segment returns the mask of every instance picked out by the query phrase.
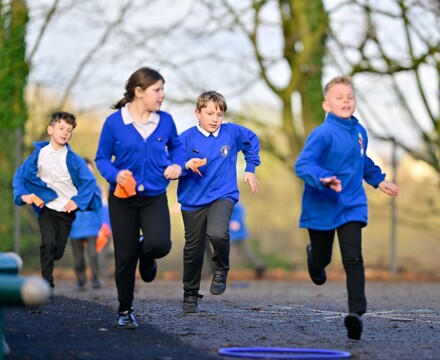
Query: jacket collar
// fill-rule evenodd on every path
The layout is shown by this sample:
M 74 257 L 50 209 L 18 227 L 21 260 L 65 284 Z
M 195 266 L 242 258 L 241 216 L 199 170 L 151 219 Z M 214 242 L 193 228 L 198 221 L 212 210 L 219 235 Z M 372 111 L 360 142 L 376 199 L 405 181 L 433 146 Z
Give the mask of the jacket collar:
M 350 117 L 352 118 L 347 119 L 339 117 L 334 114 L 330 112 L 328 113 L 327 113 L 325 118 L 325 122 L 331 123 L 348 130 L 352 130 L 356 127 L 359 122 L 357 118 L 353 116 Z
M 48 141 L 35 141 L 33 144 L 36 149 L 41 150 L 41 148 L 45 147 L 45 146 L 49 145 L 50 142 Z M 70 145 L 67 143 L 66 142 L 66 147 L 68 152 L 71 151 Z

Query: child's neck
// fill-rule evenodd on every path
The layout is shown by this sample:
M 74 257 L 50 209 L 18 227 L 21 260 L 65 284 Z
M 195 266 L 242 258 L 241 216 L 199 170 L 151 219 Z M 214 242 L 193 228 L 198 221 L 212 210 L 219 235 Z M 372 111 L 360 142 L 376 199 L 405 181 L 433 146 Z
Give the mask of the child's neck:
M 57 143 L 52 140 L 51 139 L 50 143 L 53 148 L 57 151 L 62 149 L 67 145 L 65 144 L 62 145 Z
M 140 124 L 144 124 L 147 123 L 150 117 L 152 112 L 147 110 L 144 108 L 135 103 L 131 103 L 128 107 L 128 110 L 130 114 L 134 121 Z

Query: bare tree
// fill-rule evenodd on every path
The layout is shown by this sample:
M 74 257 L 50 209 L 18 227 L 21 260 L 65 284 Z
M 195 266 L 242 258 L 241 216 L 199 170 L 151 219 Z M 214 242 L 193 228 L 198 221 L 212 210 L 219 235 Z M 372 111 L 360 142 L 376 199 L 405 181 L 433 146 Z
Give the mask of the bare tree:
M 0 251 L 10 250 L 13 238 L 13 229 L 17 219 L 14 213 L 13 197 L 11 189 L 12 177 L 20 159 L 20 144 L 23 127 L 27 117 L 27 110 L 24 97 L 24 92 L 28 71 L 28 66 L 25 59 L 25 31 L 28 18 L 28 10 L 24 0 L 12 0 L 10 1 L 0 1 L 0 96 L 1 100 L 0 109 L 0 136 L 1 140 L 0 147 L 0 212 L 2 216 L 2 224 L 0 228 L 0 239 L 1 237 Z
M 158 68 L 167 75 L 167 96 L 177 107 L 192 104 L 197 93 L 207 88 L 221 89 L 235 104 L 246 105 L 245 112 L 235 113 L 234 117 L 240 121 L 250 121 L 259 132 L 264 148 L 270 151 L 290 168 L 302 146 L 306 135 L 323 120 L 321 85 L 323 81 L 333 73 L 353 74 L 360 104 L 358 108 L 372 135 L 385 139 L 393 139 L 416 158 L 423 160 L 439 171 L 439 85 L 439 13 L 437 0 L 392 0 L 385 2 L 365 0 L 348 0 L 329 3 L 326 9 L 322 0 L 252 0 L 236 2 L 225 0 L 188 0 L 177 3 L 170 1 L 127 1 L 109 5 L 105 2 L 84 2 L 54 0 L 53 6 L 39 13 L 46 16 L 40 27 L 40 33 L 47 32 L 47 25 L 63 30 L 69 43 L 61 48 L 67 53 L 58 60 L 44 54 L 44 38 L 36 37 L 33 44 L 39 44 L 40 52 L 31 46 L 33 69 L 46 68 L 44 75 L 39 77 L 59 89 L 60 99 L 57 106 L 63 106 L 68 98 L 83 97 L 86 89 L 93 89 L 93 100 L 83 107 L 84 111 L 94 107 L 106 108 L 120 95 L 125 78 L 138 66 L 147 64 Z M 264 113 L 263 117 L 254 116 L 256 112 Z
M 328 23 L 327 14 L 321 0 L 303 1 L 299 0 L 261 1 L 255 0 L 237 4 L 224 0 L 213 3 L 209 1 L 199 1 L 210 10 L 210 22 L 216 24 L 217 31 L 222 28 L 242 37 L 247 45 L 248 49 L 237 62 L 242 69 L 250 69 L 249 80 L 242 82 L 246 87 L 240 91 L 247 91 L 251 85 L 262 85 L 270 91 L 280 106 L 280 112 L 271 115 L 279 121 L 274 122 L 266 119 L 253 119 L 253 124 L 261 128 L 260 135 L 263 147 L 276 156 L 289 167 L 293 165 L 295 157 L 303 146 L 305 135 L 321 121 L 323 113 L 321 107 L 321 82 L 325 49 L 325 40 Z M 268 126 L 276 131 L 267 131 Z M 248 117 L 241 115 L 242 121 Z
M 377 138 L 394 142 L 414 157 L 427 163 L 440 173 L 440 101 L 440 7 L 438 1 L 434 0 L 411 1 L 407 0 L 399 0 L 384 2 L 351 0 L 329 10 L 335 20 L 329 28 L 330 33 L 328 51 L 331 66 L 353 76 L 358 81 L 359 95 L 364 106 L 359 108 L 368 124 L 370 132 Z M 372 93 L 376 96 L 367 96 Z
M 251 1 L 232 6 L 228 1 L 187 1 L 183 12 L 174 16 L 163 23 L 138 20 L 150 13 L 160 12 L 162 3 L 150 2 L 142 7 L 131 2 L 99 8 L 100 2 L 89 4 L 54 0 L 53 5 L 47 8 L 46 16 L 41 24 L 31 52 L 35 69 L 46 67 L 46 74 L 56 82 L 61 95 L 57 107 L 62 107 L 70 96 L 81 87 L 98 87 L 96 83 L 106 84 L 113 83 L 112 79 L 99 80 L 97 68 L 108 68 L 108 73 L 122 67 L 125 62 L 132 72 L 135 63 L 142 64 L 151 63 L 171 74 L 172 86 L 179 91 L 171 91 L 173 102 L 183 104 L 194 101 L 196 93 L 209 86 L 221 87 L 231 97 L 241 97 L 253 87 L 263 85 L 272 92 L 273 98 L 281 104 L 281 110 L 272 117 L 281 119 L 281 124 L 274 122 L 272 126 L 279 129 L 275 137 L 283 137 L 282 141 L 275 141 L 269 132 L 265 131 L 265 122 L 260 123 L 263 145 L 291 167 L 295 155 L 301 148 L 305 133 L 319 122 L 323 112 L 315 105 L 320 102 L 320 87 L 327 18 L 321 1 Z M 80 51 L 73 46 L 75 61 L 68 72 L 55 67 L 47 67 L 48 57 L 38 57 L 38 46 L 43 49 L 44 35 L 49 25 L 56 27 L 64 18 L 66 32 L 71 23 L 65 19 L 77 12 L 86 13 L 86 18 L 81 20 L 90 28 L 100 28 L 100 34 L 80 46 Z M 296 94 L 301 111 L 295 110 L 294 100 Z M 112 21 L 103 15 L 114 13 Z

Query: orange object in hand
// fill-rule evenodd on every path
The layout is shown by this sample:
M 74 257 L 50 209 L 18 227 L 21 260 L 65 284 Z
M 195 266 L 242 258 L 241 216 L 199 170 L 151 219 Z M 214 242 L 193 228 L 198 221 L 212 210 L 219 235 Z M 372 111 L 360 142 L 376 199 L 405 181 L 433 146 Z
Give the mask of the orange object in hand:
M 42 208 L 44 205 L 44 201 L 36 195 L 34 194 L 32 194 L 32 200 L 34 204 L 40 208 Z
M 136 182 L 133 177 L 134 176 L 128 176 L 122 185 L 118 184 L 117 185 L 115 189 L 114 195 L 117 197 L 122 198 L 128 198 L 128 197 L 136 195 Z
M 201 159 L 195 163 L 194 164 L 193 172 L 194 172 L 202 176 L 201 172 L 197 169 L 200 167 L 206 165 L 207 161 L 207 158 L 202 158 L 204 159 Z

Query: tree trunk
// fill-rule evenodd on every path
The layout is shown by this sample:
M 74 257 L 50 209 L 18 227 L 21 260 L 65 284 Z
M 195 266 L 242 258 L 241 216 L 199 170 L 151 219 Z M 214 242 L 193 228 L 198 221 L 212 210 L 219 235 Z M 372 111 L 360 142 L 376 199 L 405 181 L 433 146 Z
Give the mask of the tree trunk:
M 0 224 L 0 251 L 13 251 L 14 217 L 14 208 L 11 184 L 16 165 L 22 159 L 16 159 L 16 130 L 22 130 L 27 117 L 27 111 L 24 96 L 28 72 L 28 68 L 25 57 L 25 35 L 28 16 L 27 7 L 24 0 L 12 0 L 7 4 L 1 0 L 0 15 L 0 95 L 1 100 L 0 105 L 0 211 L 2 218 Z

